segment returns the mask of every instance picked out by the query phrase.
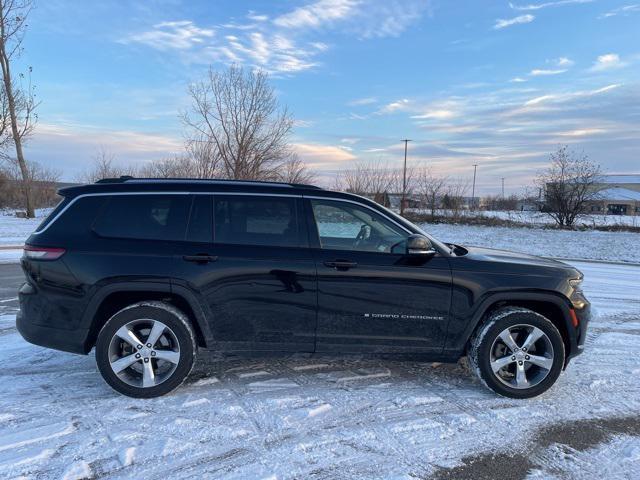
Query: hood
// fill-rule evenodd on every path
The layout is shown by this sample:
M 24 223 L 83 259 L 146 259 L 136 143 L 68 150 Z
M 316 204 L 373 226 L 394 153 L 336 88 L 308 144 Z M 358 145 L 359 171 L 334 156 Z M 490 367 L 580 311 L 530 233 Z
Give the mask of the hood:
M 537 267 L 541 270 L 563 271 L 572 276 L 577 277 L 581 275 L 579 271 L 573 267 L 560 261 L 549 259 L 527 254 L 495 249 L 479 247 L 468 247 L 463 247 L 468 251 L 466 258 L 473 261 L 491 263 L 493 267 L 499 267 L 502 263 L 505 268 L 521 267 L 525 269 L 533 267 Z

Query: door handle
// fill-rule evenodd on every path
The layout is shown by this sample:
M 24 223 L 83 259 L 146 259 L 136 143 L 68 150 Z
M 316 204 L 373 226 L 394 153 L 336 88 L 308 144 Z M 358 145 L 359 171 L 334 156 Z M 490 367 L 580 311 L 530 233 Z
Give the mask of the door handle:
M 328 261 L 324 262 L 324 265 L 330 268 L 334 268 L 337 270 L 346 270 L 350 268 L 353 268 L 357 266 L 356 262 L 347 261 L 343 260 L 337 260 L 333 261 Z
M 195 255 L 184 255 L 182 259 L 189 262 L 202 263 L 202 264 L 216 261 L 219 257 L 205 254 L 197 254 Z

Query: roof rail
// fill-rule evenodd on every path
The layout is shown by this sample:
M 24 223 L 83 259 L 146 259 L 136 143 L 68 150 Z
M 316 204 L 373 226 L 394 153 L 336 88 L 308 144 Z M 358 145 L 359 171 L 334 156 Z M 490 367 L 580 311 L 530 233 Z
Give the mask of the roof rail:
M 272 186 L 291 187 L 317 189 L 323 189 L 314 185 L 273 181 L 253 180 L 214 179 L 184 178 L 139 178 L 126 175 L 118 178 L 104 178 L 94 182 L 99 184 L 112 183 L 150 183 L 195 182 L 209 184 L 225 184 L 248 185 L 259 185 Z

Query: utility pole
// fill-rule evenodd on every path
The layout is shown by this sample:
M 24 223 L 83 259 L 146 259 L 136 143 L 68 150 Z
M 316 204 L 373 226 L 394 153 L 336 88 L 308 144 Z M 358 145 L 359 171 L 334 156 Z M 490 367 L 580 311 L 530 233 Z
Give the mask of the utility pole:
M 502 182 L 502 197 L 504 200 L 505 194 L 504 189 L 504 185 L 505 177 L 503 177 L 501 178 Z
M 473 182 L 472 190 L 471 209 L 475 209 L 475 191 L 476 177 L 476 173 L 478 164 L 473 164 L 474 169 Z
M 401 217 L 404 213 L 406 199 L 407 181 L 406 177 L 407 171 L 407 151 L 408 143 L 412 140 L 408 139 L 403 139 L 402 142 L 404 142 L 404 159 L 403 178 L 402 199 L 401 197 L 400 213 Z

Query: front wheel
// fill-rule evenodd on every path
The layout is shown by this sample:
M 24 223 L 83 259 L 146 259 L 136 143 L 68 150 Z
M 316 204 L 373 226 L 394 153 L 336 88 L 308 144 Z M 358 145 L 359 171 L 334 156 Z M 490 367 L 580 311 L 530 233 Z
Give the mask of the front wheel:
M 99 371 L 106 382 L 119 393 L 135 398 L 149 398 L 163 395 L 178 387 L 191 371 L 194 362 L 196 350 L 196 343 L 193 330 L 186 316 L 173 306 L 162 302 L 139 302 L 120 310 L 107 321 L 99 333 L 96 344 L 96 360 Z
M 524 308 L 507 308 L 493 313 L 477 331 L 470 341 L 468 356 L 473 369 L 484 384 L 497 393 L 506 397 L 522 399 L 537 396 L 549 389 L 560 375 L 565 359 L 564 343 L 561 334 L 552 322 L 540 314 Z

